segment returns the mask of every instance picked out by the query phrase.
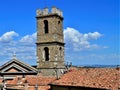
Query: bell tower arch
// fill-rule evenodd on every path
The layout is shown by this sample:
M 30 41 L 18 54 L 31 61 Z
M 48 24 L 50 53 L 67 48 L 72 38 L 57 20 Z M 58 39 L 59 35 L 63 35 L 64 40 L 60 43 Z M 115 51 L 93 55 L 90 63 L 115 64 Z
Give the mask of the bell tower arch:
M 65 68 L 64 63 L 64 47 L 63 30 L 63 18 L 62 11 L 55 7 L 52 7 L 51 11 L 50 13 L 48 8 L 44 8 L 43 10 L 38 9 L 36 12 L 37 16 L 36 15 L 37 25 L 37 44 L 36 42 L 37 48 L 37 56 L 38 58 L 37 63 L 37 67 L 38 69 L 43 75 L 48 76 L 53 76 L 55 75 L 55 71 L 57 68 L 58 72 L 57 74 L 61 74 L 61 72 L 63 72 Z

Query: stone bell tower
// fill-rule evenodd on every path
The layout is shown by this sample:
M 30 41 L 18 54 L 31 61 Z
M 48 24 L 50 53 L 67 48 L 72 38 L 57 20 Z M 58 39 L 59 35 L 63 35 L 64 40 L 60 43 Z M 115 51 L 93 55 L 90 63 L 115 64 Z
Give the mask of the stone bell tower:
M 48 76 L 55 76 L 57 73 L 57 75 L 61 75 L 65 68 L 64 61 L 64 47 L 63 30 L 63 18 L 62 11 L 55 7 L 52 7 L 51 12 L 50 12 L 48 8 L 44 8 L 43 10 L 38 9 L 36 12 L 37 16 L 36 15 L 37 23 L 37 44 L 36 42 L 37 48 L 37 56 L 38 58 L 37 63 L 37 67 L 38 69 L 43 75 Z

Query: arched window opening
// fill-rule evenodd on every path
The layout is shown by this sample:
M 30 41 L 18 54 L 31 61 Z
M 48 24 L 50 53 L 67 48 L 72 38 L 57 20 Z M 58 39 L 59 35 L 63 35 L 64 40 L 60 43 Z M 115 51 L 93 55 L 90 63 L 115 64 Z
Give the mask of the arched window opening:
M 58 21 L 58 25 L 59 24 L 62 22 Z
M 60 46 L 59 50 L 61 51 L 62 49 Z
M 45 55 L 44 53 L 45 57 L 45 61 L 49 61 L 49 49 L 50 48 L 46 47 L 44 49 Z
M 48 33 L 48 21 L 46 20 L 44 20 L 44 27 L 45 33 Z

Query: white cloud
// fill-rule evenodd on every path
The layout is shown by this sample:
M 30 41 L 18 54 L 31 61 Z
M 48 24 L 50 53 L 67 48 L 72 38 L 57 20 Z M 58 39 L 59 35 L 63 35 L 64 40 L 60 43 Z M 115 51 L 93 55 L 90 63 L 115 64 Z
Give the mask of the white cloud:
M 16 38 L 16 36 L 19 36 L 19 34 L 14 31 L 9 31 L 11 32 L 7 32 L 3 34 L 0 38 L 0 50 L 3 52 L 0 52 L 0 55 L 1 59 L 8 60 L 10 60 L 11 59 L 14 52 L 16 52 L 17 56 L 19 60 L 23 60 L 24 62 L 28 61 L 29 64 L 29 61 L 34 61 L 35 64 L 36 62 L 35 63 L 36 56 L 36 52 L 35 54 L 36 50 L 35 44 L 36 40 L 36 33 L 34 33 L 30 35 L 24 35 L 26 36 Z
M 33 35 L 27 35 L 23 37 L 20 39 L 20 43 L 23 43 L 25 45 L 29 45 L 33 44 L 31 45 L 35 44 L 36 40 L 36 33 L 31 34 Z
M 7 32 L 0 37 L 0 42 L 11 42 L 9 41 L 13 40 L 14 36 L 19 36 L 19 34 L 14 31 L 10 31 L 8 32 Z
M 87 34 L 84 34 L 84 37 L 87 36 L 87 39 L 97 39 L 101 37 L 103 35 L 98 32 L 95 32 L 91 33 L 91 32 Z
M 91 44 L 90 40 L 96 40 L 102 36 L 103 35 L 98 32 L 95 32 L 91 33 L 91 32 L 83 34 L 81 33 L 77 30 L 76 29 L 67 27 L 64 31 L 64 36 L 66 44 L 66 46 L 67 44 L 69 48 L 70 47 L 74 49 L 76 51 L 78 51 L 90 49 L 95 49 L 99 47 L 99 45 L 95 44 Z
M 18 59 L 28 63 L 33 62 L 30 64 L 36 63 L 36 44 L 35 46 L 36 40 L 36 33 L 35 33 L 28 35 L 27 35 L 20 37 L 19 34 L 14 31 L 9 31 L 11 32 L 7 32 L 0 37 L 0 50 L 3 52 L 0 52 L 0 56 L 2 60 L 2 58 L 5 60 L 10 60 L 12 58 L 13 52 L 16 52 Z M 92 41 L 96 40 L 102 36 L 103 35 L 98 32 L 95 32 L 91 33 L 91 32 L 83 34 L 84 33 L 81 33 L 73 28 L 66 28 L 64 31 L 65 44 L 66 43 L 65 49 L 69 50 L 69 48 L 71 48 L 75 50 L 72 52 L 70 53 L 74 53 L 74 51 L 89 50 L 92 49 L 92 50 L 100 47 L 95 43 L 96 44 L 91 44 L 91 39 Z M 105 45 L 104 48 L 107 48 Z M 7 45 L 6 43 L 7 41 Z M 16 38 L 17 37 L 19 38 Z

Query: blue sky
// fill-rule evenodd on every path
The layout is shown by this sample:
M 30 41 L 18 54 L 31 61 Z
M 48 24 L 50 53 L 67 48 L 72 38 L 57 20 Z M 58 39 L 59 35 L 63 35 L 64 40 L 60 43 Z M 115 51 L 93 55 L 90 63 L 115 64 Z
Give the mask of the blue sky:
M 1 65 L 10 60 L 11 60 L 13 53 L 16 52 L 17 56 L 17 58 L 29 64 L 34 65 L 36 64 L 36 44 L 35 46 L 36 38 L 36 9 L 42 9 L 47 6 L 49 9 L 53 6 L 55 6 L 59 8 L 63 11 L 64 21 L 64 36 L 66 45 L 65 48 L 65 58 L 66 62 L 71 62 L 75 65 L 91 65 L 95 64 L 108 65 L 115 65 L 120 64 L 119 59 L 120 55 L 119 46 L 119 19 L 119 0 L 0 0 L 0 52 L 0 65 Z

